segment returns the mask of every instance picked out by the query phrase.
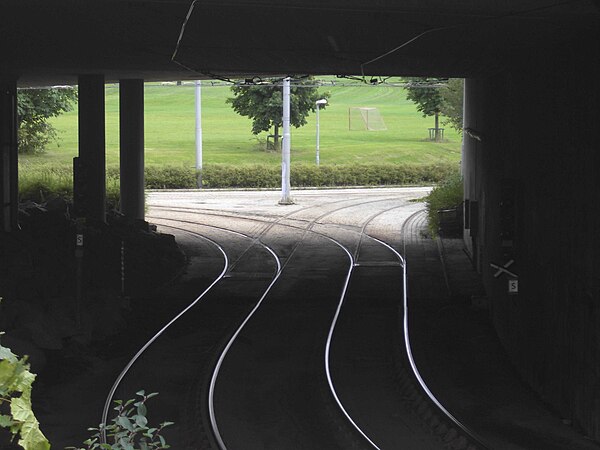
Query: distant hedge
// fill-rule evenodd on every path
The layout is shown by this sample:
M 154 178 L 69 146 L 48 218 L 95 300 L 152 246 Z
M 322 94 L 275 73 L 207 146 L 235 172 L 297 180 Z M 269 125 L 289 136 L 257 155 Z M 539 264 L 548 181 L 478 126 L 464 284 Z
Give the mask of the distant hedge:
M 298 164 L 291 167 L 290 179 L 293 187 L 373 186 L 398 185 L 435 184 L 458 172 L 458 167 L 454 164 L 401 165 L 393 164 L 366 165 L 328 165 L 320 166 L 304 164 Z M 281 170 L 278 166 L 254 165 L 246 165 L 240 166 L 215 164 L 206 166 L 202 171 L 202 183 L 204 188 L 276 188 L 281 186 Z M 192 169 L 169 167 L 163 168 L 149 166 L 146 170 L 146 187 L 151 189 L 180 188 L 197 188 L 197 173 Z
M 304 164 L 293 165 L 291 169 L 291 183 L 293 187 L 373 186 L 436 184 L 458 173 L 458 167 L 454 164 L 443 164 L 401 165 L 394 164 L 352 165 L 328 165 L 320 166 Z M 281 169 L 276 166 L 258 165 L 236 165 L 210 164 L 202 170 L 202 183 L 204 188 L 277 188 L 281 186 Z M 58 196 L 69 199 L 72 197 L 72 176 L 70 168 L 41 168 L 22 170 L 20 174 L 20 193 L 21 201 L 32 200 L 40 203 L 52 196 Z M 190 189 L 197 188 L 198 172 L 192 168 L 172 166 L 147 166 L 145 170 L 145 181 L 147 189 Z M 108 167 L 107 172 L 107 198 L 110 205 L 117 205 L 119 200 L 119 167 Z

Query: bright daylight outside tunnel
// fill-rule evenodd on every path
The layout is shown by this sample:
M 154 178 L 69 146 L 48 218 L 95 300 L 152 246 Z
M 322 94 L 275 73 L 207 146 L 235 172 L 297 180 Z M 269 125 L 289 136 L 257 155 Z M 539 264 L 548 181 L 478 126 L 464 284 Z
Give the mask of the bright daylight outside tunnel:
M 495 2 L 363 1 L 134 0 L 28 2 L 5 0 L 0 6 L 0 333 L 0 448 L 253 450 L 258 449 L 401 449 L 512 450 L 597 449 L 600 444 L 600 329 L 597 216 L 592 209 L 600 199 L 597 141 L 600 5 L 596 0 Z

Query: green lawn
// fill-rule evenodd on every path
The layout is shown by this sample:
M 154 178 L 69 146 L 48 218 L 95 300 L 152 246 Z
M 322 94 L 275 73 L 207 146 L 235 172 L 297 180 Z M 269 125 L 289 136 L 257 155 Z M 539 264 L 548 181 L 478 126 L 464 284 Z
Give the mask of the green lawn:
M 411 101 L 406 100 L 404 89 L 398 87 L 366 86 L 335 86 L 323 89 L 331 93 L 328 107 L 320 113 L 321 137 L 321 164 L 372 163 L 409 163 L 456 162 L 460 159 L 460 135 L 446 126 L 446 141 L 440 144 L 428 141 L 428 128 L 433 126 L 433 117 L 423 118 Z M 194 85 L 168 86 L 154 83 L 145 86 L 146 135 L 146 164 L 151 165 L 173 164 L 193 167 L 195 155 Z M 205 82 L 202 89 L 203 163 L 227 163 L 240 164 L 257 163 L 280 164 L 280 154 L 263 151 L 259 141 L 265 142 L 267 132 L 257 136 L 252 135 L 250 120 L 235 113 L 224 100 L 232 94 L 228 86 L 210 86 Z M 70 165 L 73 156 L 77 155 L 77 110 L 52 120 L 61 137 L 59 145 L 52 146 L 41 156 L 21 156 L 22 165 Z M 106 125 L 107 165 L 118 164 L 118 86 L 106 85 Z M 307 126 L 297 129 L 292 127 L 292 162 L 313 162 L 315 158 L 315 114 L 309 117 Z M 375 132 L 348 130 L 348 109 L 352 106 L 378 107 L 383 117 L 388 130 Z

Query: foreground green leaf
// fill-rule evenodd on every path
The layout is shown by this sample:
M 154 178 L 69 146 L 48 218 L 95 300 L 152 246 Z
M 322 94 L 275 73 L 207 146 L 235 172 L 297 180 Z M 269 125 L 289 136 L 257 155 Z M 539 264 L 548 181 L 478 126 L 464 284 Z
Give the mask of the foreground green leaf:
M 39 423 L 32 410 L 31 395 L 32 385 L 35 380 L 35 375 L 29 371 L 29 366 L 26 362 L 26 358 L 19 358 L 8 349 L 0 345 L 0 400 L 9 404 L 10 415 L 0 415 L 0 427 L 9 428 L 12 434 L 19 437 L 18 444 L 26 450 L 50 450 L 49 442 L 40 430 Z

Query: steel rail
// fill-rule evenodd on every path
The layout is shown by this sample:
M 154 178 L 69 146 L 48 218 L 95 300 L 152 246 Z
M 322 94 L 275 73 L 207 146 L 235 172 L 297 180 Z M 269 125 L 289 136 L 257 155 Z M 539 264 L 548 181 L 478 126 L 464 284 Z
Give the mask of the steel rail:
M 356 266 L 355 260 L 353 256 L 346 247 L 338 241 L 328 236 L 324 235 L 326 237 L 345 251 L 350 261 L 350 265 L 342 291 L 340 299 L 329 330 L 325 351 L 325 370 L 328 383 L 331 392 L 339 408 L 346 418 L 359 433 L 374 449 L 381 450 L 366 434 L 352 418 L 343 405 L 334 386 L 333 379 L 331 375 L 330 364 L 330 352 L 334 331 L 344 303 L 347 291 L 353 271 Z
M 304 207 L 290 212 L 273 220 L 256 219 L 234 214 L 221 214 L 215 213 L 220 211 L 227 212 L 223 210 L 217 210 L 201 208 L 177 207 L 161 206 L 159 205 L 151 206 L 151 208 L 165 209 L 170 211 L 183 212 L 193 214 L 199 214 L 202 210 L 202 215 L 206 215 L 220 217 L 228 217 L 238 219 L 245 219 L 257 222 L 267 223 L 267 226 L 254 238 L 254 242 L 259 242 L 261 237 L 267 233 L 275 226 L 279 224 L 284 220 L 289 218 L 292 216 L 301 212 L 319 207 L 331 205 L 339 203 L 339 201 L 333 201 L 323 204 Z M 345 208 L 375 202 L 397 200 L 395 197 L 389 197 L 383 199 L 373 200 L 343 207 L 337 209 L 331 212 L 336 212 Z M 320 219 L 323 216 L 318 216 L 313 222 Z M 248 251 L 251 246 L 249 246 L 246 251 Z M 240 256 L 244 256 L 245 252 Z M 346 201 L 353 201 L 351 200 L 343 200 Z M 227 230 L 227 229 L 223 227 L 221 228 Z
M 419 384 L 423 390 L 439 410 L 474 441 L 484 450 L 489 449 L 489 446 L 471 430 L 456 418 L 451 412 L 446 409 L 443 405 L 431 391 L 422 377 L 413 357 L 412 350 L 410 343 L 409 322 L 409 311 L 407 289 L 407 265 L 405 261 L 403 268 L 403 311 L 404 315 L 403 322 L 403 327 L 405 343 L 405 347 L 411 368 Z M 396 255 L 399 258 L 404 262 L 404 258 L 390 245 L 382 241 L 379 241 L 384 245 L 388 246 Z M 404 230 L 401 230 L 402 236 L 404 253 L 406 256 L 406 240 L 404 237 Z M 418 214 L 422 213 L 423 209 L 410 216 L 407 221 Z
M 222 271 L 211 283 L 197 298 L 174 317 L 155 334 L 134 356 L 128 363 L 119 375 L 113 384 L 106 399 L 103 410 L 101 421 L 101 443 L 106 445 L 106 426 L 108 418 L 108 413 L 115 393 L 124 378 L 135 363 L 141 356 L 168 328 L 193 307 L 230 271 L 233 265 L 243 257 L 247 250 L 241 255 L 237 259 L 232 266 L 223 247 L 213 240 L 199 233 L 190 230 L 168 225 L 160 225 L 170 228 L 182 231 L 211 243 L 222 253 L 224 260 L 224 266 Z M 237 231 L 221 228 L 223 231 L 250 239 L 253 238 Z M 259 244 L 273 255 L 279 267 L 279 260 L 273 251 L 269 247 L 262 243 Z M 197 224 L 209 228 L 217 228 L 209 225 Z M 253 241 L 248 248 L 252 247 L 255 241 Z M 178 221 L 173 219 L 165 219 L 171 221 Z
M 312 228 L 319 220 L 340 210 L 349 208 L 356 205 L 351 205 L 328 212 L 314 219 L 308 227 L 304 228 L 305 232 L 294 248 L 287 260 L 285 266 L 291 259 L 292 254 L 304 239 L 307 231 L 321 236 L 332 242 L 343 250 L 347 255 L 349 259 L 349 266 L 342 291 L 327 338 L 325 352 L 325 370 L 329 388 L 332 395 L 338 407 L 345 417 L 359 434 L 376 450 L 381 450 L 353 419 L 344 406 L 335 389 L 330 369 L 329 362 L 330 349 L 334 330 L 344 302 L 351 277 L 355 264 L 354 258 L 346 246 L 339 241 L 323 233 L 315 231 Z M 211 387 L 209 398 L 213 398 L 212 396 L 220 368 L 227 353 L 240 332 L 258 309 L 271 288 L 277 280 L 274 279 L 272 283 L 268 288 L 263 297 L 241 325 L 228 343 L 218 362 L 211 381 Z M 221 450 L 228 450 L 221 436 L 215 421 L 215 434 Z M 292 225 L 279 223 L 279 225 L 292 228 L 303 229 Z M 211 424 L 214 419 L 214 409 L 211 412 Z M 214 408 L 214 403 L 210 403 L 210 407 Z M 276 277 L 278 279 L 281 273 L 281 270 Z M 261 221 L 258 219 L 250 219 L 248 220 Z
M 366 233 L 367 226 L 376 218 L 395 209 L 402 207 L 402 205 L 386 209 L 371 216 L 364 222 L 360 232 L 352 230 L 345 230 L 356 233 L 360 233 L 359 243 L 353 256 L 342 243 L 323 233 L 311 230 L 317 221 L 338 211 L 367 203 L 374 203 L 394 199 L 380 199 L 367 202 L 345 206 L 326 213 L 314 219 L 307 229 L 288 224 L 279 224 L 286 227 L 309 231 L 327 238 L 345 251 L 351 261 L 351 265 L 347 274 L 341 297 L 332 322 L 326 346 L 325 364 L 329 387 L 338 406 L 346 418 L 361 435 L 375 448 L 380 449 L 360 428 L 345 409 L 335 389 L 330 370 L 330 350 L 334 332 L 343 304 L 353 270 L 357 265 L 356 260 L 364 236 L 375 241 L 391 250 L 398 259 L 402 268 L 403 286 L 403 329 L 405 341 L 405 348 L 411 369 L 417 381 L 427 396 L 438 409 L 474 441 L 484 449 L 488 448 L 484 442 L 473 432 L 444 407 L 431 391 L 423 379 L 413 357 L 409 334 L 409 323 L 407 285 L 407 267 L 405 258 L 389 244 L 377 238 Z M 238 215 L 219 214 L 211 210 L 213 215 L 226 218 L 228 217 L 257 222 L 269 223 L 274 226 L 283 218 L 274 222 L 262 219 Z M 185 208 L 185 212 L 198 213 L 197 211 L 189 211 Z M 221 450 L 228 450 L 222 443 Z M 302 211 L 298 210 L 286 216 L 293 214 Z M 312 209 L 315 207 L 308 207 L 303 209 Z
M 307 233 L 311 231 L 310 226 L 304 229 L 303 235 L 297 242 L 287 258 L 286 262 L 282 265 L 276 254 L 260 240 L 262 237 L 276 225 L 287 227 L 293 227 L 286 224 L 281 224 L 276 221 L 269 225 L 265 230 L 262 230 L 258 237 L 253 238 L 255 242 L 258 242 L 270 251 L 276 259 L 278 267 L 277 271 L 271 282 L 255 306 L 246 317 L 228 341 L 225 347 L 221 353 L 213 371 L 209 387 L 208 399 L 209 417 L 214 436 L 221 450 L 227 450 L 227 449 L 217 423 L 214 406 L 214 395 L 217 379 L 219 375 L 222 364 L 235 340 L 245 326 L 260 307 L 270 291 L 279 278 L 282 272 L 305 237 Z M 315 221 L 319 219 L 324 216 L 319 216 Z M 254 219 L 254 221 L 263 222 L 263 221 Z M 294 214 L 290 212 L 287 216 Z M 221 228 L 219 227 L 213 226 L 213 228 Z M 188 222 L 193 223 L 198 224 L 195 222 Z
M 367 226 L 376 218 L 402 206 L 397 206 L 384 211 L 379 212 L 370 217 L 363 225 L 357 250 L 355 256 L 359 251 L 363 236 L 373 240 L 389 249 L 396 257 L 400 262 L 402 268 L 403 286 L 403 296 L 402 300 L 403 308 L 403 328 L 405 344 L 405 348 L 411 369 L 420 386 L 436 407 L 469 437 L 484 449 L 488 448 L 486 444 L 471 430 L 453 415 L 450 411 L 446 409 L 429 388 L 422 377 L 414 359 L 410 342 L 409 329 L 408 299 L 407 288 L 407 264 L 405 258 L 395 249 L 389 244 L 377 238 L 366 233 Z M 423 209 L 409 217 L 409 219 L 417 214 L 422 213 Z M 332 330 L 332 334 L 337 320 L 336 316 Z M 404 253 L 406 254 L 405 239 L 404 241 Z
M 308 210 L 339 203 L 339 201 L 333 201 L 324 204 L 309 206 L 301 208 L 279 217 L 273 220 L 267 220 L 262 218 L 250 217 L 239 214 L 232 214 L 230 211 L 199 208 L 176 207 L 160 206 L 161 205 L 151 206 L 151 208 L 164 209 L 171 211 L 187 213 L 196 215 L 201 214 L 205 216 L 214 216 L 224 218 L 232 218 L 264 223 L 269 224 L 266 228 L 260 232 L 256 238 L 257 242 L 264 235 L 270 231 L 273 227 L 281 223 L 283 220 L 288 219 L 292 216 L 301 212 Z M 397 197 L 387 197 L 383 198 L 356 203 L 349 205 L 340 207 L 325 213 L 311 220 L 304 220 L 309 223 L 309 227 L 324 217 L 348 208 L 360 206 L 368 204 L 390 201 L 397 201 Z M 297 227 L 299 230 L 304 228 Z M 342 200 L 345 201 L 353 201 L 351 200 Z M 285 225 L 292 227 L 292 225 Z
M 177 219 L 162 218 L 155 216 L 148 216 L 163 220 L 187 223 L 226 231 L 240 235 L 252 240 L 252 243 L 249 248 L 257 242 L 272 254 L 277 264 L 277 269 L 273 278 L 260 298 L 257 303 L 231 337 L 221 353 L 213 371 L 209 387 L 208 398 L 209 419 L 214 437 L 221 449 L 226 449 L 225 445 L 219 430 L 214 409 L 214 393 L 216 382 L 220 368 L 229 349 L 244 326 L 261 305 L 263 301 L 280 276 L 282 269 L 281 261 L 277 255 L 273 250 L 258 239 L 240 232 L 221 227 L 193 222 L 184 221 Z M 238 258 L 238 262 L 246 253 L 247 249 Z
M 221 449 L 226 449 L 225 445 L 219 430 L 214 410 L 214 393 L 216 382 L 220 368 L 229 349 L 244 326 L 258 309 L 280 276 L 282 269 L 282 265 L 280 260 L 276 253 L 269 247 L 251 236 L 235 231 L 220 227 L 193 222 L 189 222 L 176 219 L 162 218 L 154 216 L 148 216 L 163 220 L 187 223 L 231 232 L 243 236 L 252 240 L 251 247 L 256 242 L 263 246 L 266 250 L 272 254 L 277 264 L 277 269 L 273 278 L 255 306 L 237 329 L 229 340 L 224 349 L 221 353 L 213 371 L 209 387 L 208 400 L 209 418 L 214 436 Z M 238 262 L 245 253 L 244 251 L 238 259 Z
M 123 379 L 135 363 L 147 349 L 153 343 L 176 321 L 200 301 L 225 275 L 229 266 L 229 260 L 226 253 L 222 247 L 214 241 L 197 233 L 194 233 L 187 230 L 183 230 L 190 234 L 207 241 L 214 245 L 222 254 L 224 259 L 224 266 L 222 271 L 202 293 L 197 298 L 174 317 L 165 325 L 149 340 L 140 349 L 127 364 L 116 379 L 111 388 L 105 402 L 101 420 L 101 443 L 106 445 L 106 426 L 108 418 L 108 413 L 115 393 Z
M 276 274 L 267 288 L 257 303 L 232 336 L 221 353 L 213 371 L 209 387 L 208 401 L 209 405 L 209 416 L 214 435 L 221 449 L 226 450 L 226 447 L 218 427 L 214 407 L 214 395 L 216 383 L 221 366 L 231 346 L 243 328 L 262 304 L 268 294 L 281 275 L 282 267 L 278 257 L 273 252 L 278 264 L 278 269 Z
M 182 223 L 191 224 L 214 229 L 234 234 L 251 240 L 251 242 L 237 258 L 230 264 L 228 272 L 230 272 L 236 267 L 239 262 L 254 245 L 257 244 L 262 246 L 271 253 L 273 253 L 268 246 L 267 246 L 258 239 L 250 235 L 224 227 L 208 224 L 166 217 L 161 217 L 154 215 L 147 215 L 147 218 L 151 218 L 168 221 Z M 186 231 L 187 229 L 180 228 L 181 230 Z
M 381 450 L 379 446 L 370 438 L 365 434 L 359 426 L 352 418 L 345 408 L 337 393 L 330 370 L 331 350 L 331 345 L 340 314 L 345 300 L 347 289 L 349 285 L 353 270 L 357 265 L 358 256 L 363 240 L 363 235 L 383 244 L 382 242 L 372 237 L 365 233 L 366 228 L 374 219 L 391 210 L 398 208 L 402 206 L 397 206 L 377 213 L 371 216 L 364 222 L 360 231 L 359 238 L 356 249 L 353 256 L 341 243 L 330 237 L 333 241 L 346 251 L 351 262 L 351 266 L 347 276 L 345 285 L 329 331 L 326 345 L 325 356 L 325 368 L 330 390 L 338 406 L 346 417 L 359 433 L 377 450 Z M 401 256 L 401 266 L 405 267 L 404 261 Z
M 279 223 L 284 219 L 300 211 L 295 211 L 274 221 L 267 221 L 263 219 L 251 218 L 240 216 L 233 216 L 239 220 L 247 220 L 256 222 L 269 223 L 269 227 L 261 232 L 256 239 L 258 241 L 276 225 L 292 228 L 304 231 L 302 237 L 297 241 L 284 266 L 279 266 L 278 272 L 257 304 L 232 336 L 221 354 L 213 372 L 209 390 L 209 415 L 215 438 L 221 450 L 228 450 L 219 430 L 214 411 L 214 392 L 220 369 L 227 354 L 239 334 L 261 305 L 296 250 L 309 232 L 322 236 L 341 248 L 347 255 L 349 259 L 349 267 L 341 294 L 328 335 L 325 351 L 325 371 L 330 391 L 338 407 L 349 422 L 360 435 L 375 449 L 381 450 L 367 435 L 353 419 L 343 405 L 335 389 L 330 369 L 330 349 L 334 330 L 344 302 L 352 273 L 356 264 L 354 257 L 343 243 L 323 233 L 312 230 L 314 225 L 327 216 L 342 210 L 370 203 L 397 200 L 397 198 L 388 198 L 356 203 L 338 208 L 332 211 L 328 211 L 312 220 L 307 227 L 301 227 Z M 391 209 L 389 208 L 370 217 L 361 229 L 361 239 L 367 225 L 376 217 Z M 195 211 L 188 211 L 192 214 L 198 215 L 202 213 Z M 227 218 L 226 214 L 213 214 L 217 216 Z M 302 210 L 313 209 L 315 207 L 307 207 Z M 199 224 L 195 222 L 180 221 L 190 223 Z M 163 209 L 171 210 L 171 208 L 163 207 Z M 216 229 L 221 227 L 212 226 Z
M 214 406 L 214 395 L 216 383 L 223 362 L 235 340 L 246 324 L 252 317 L 262 304 L 264 300 L 281 275 L 283 269 L 302 241 L 305 235 L 308 230 L 306 228 L 302 237 L 296 244 L 287 259 L 286 263 L 282 265 L 278 257 L 274 251 L 259 240 L 263 236 L 276 225 L 278 221 L 273 222 L 264 230 L 262 230 L 258 237 L 252 237 L 239 232 L 230 230 L 226 228 L 177 219 L 162 218 L 149 215 L 160 220 L 169 220 L 214 228 L 241 234 L 264 246 L 274 256 L 277 263 L 277 271 L 270 283 L 255 306 L 242 322 L 228 341 L 225 347 L 221 353 L 213 370 L 209 387 L 208 400 L 209 417 L 214 437 L 217 443 L 222 450 L 228 450 L 221 435 L 216 418 Z M 280 224 L 278 225 L 289 227 L 290 225 Z M 253 220 L 259 222 L 267 222 L 260 220 Z M 240 258 L 246 253 L 244 252 Z M 293 212 L 287 215 L 293 214 Z
M 101 424 L 101 443 L 106 444 L 106 426 L 108 415 L 114 395 L 120 384 L 131 368 L 140 357 L 167 329 L 201 300 L 226 274 L 230 269 L 229 259 L 223 248 L 213 240 L 195 232 L 173 226 L 163 225 L 170 228 L 177 229 L 205 240 L 216 246 L 224 258 L 224 267 L 222 271 L 212 283 L 191 303 L 160 329 L 130 360 L 116 379 L 107 396 L 102 413 Z M 273 221 L 267 222 L 269 224 L 258 237 L 254 238 L 246 234 L 225 228 L 194 222 L 194 224 L 210 228 L 219 229 L 252 239 L 252 243 L 238 258 L 236 262 L 240 260 L 254 244 L 258 243 L 273 255 L 277 263 L 278 269 L 273 279 L 265 292 L 255 307 L 229 342 L 217 365 L 217 373 L 229 348 L 245 324 L 258 308 L 279 277 L 283 268 L 277 256 L 273 250 L 260 241 L 260 237 L 267 233 L 273 227 L 292 215 L 302 211 L 316 208 L 312 206 L 294 211 Z M 345 206 L 323 214 L 312 220 L 309 226 L 304 229 L 304 233 L 288 259 L 303 240 L 307 232 L 311 231 L 317 234 L 322 234 L 312 231 L 312 226 L 319 220 L 338 211 L 363 204 L 393 200 L 395 198 L 386 198 Z M 209 392 L 209 411 L 212 427 L 218 442 L 225 449 L 216 421 L 212 399 L 216 377 L 214 372 Z M 355 424 L 345 410 L 342 408 L 345 414 L 358 431 L 370 441 Z M 337 244 L 347 252 L 344 246 L 333 239 L 323 235 Z M 166 221 L 185 222 L 177 219 L 161 218 Z M 267 221 L 241 217 L 237 218 L 265 222 Z M 345 284 L 343 296 L 347 287 L 347 283 Z M 282 224 L 287 227 L 294 227 L 290 225 Z M 159 208 L 170 208 L 157 206 Z M 351 259 L 353 256 L 348 253 Z

